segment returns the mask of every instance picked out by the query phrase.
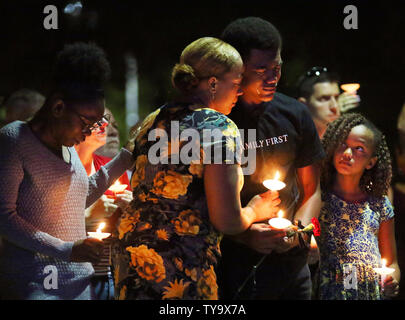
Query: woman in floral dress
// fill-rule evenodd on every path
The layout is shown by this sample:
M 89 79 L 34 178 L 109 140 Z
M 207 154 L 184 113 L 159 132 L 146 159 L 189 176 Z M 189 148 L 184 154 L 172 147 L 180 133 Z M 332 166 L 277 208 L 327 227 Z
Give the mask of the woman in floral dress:
M 382 298 L 379 282 L 379 277 L 372 268 L 381 267 L 381 257 L 386 258 L 388 266 L 396 269 L 392 276 L 387 276 L 384 283 L 385 297 L 393 297 L 398 294 L 400 274 L 396 253 L 393 208 L 386 194 L 390 185 L 391 173 L 391 164 L 389 152 L 383 135 L 373 124 L 359 114 L 346 114 L 330 124 L 322 140 L 327 156 L 323 161 L 321 183 L 324 204 L 321 210 L 319 219 L 321 227 L 321 233 L 317 241 L 320 251 L 320 300 L 378 300 Z
M 227 117 L 241 92 L 240 87 L 243 60 L 234 48 L 216 38 L 200 38 L 186 47 L 172 72 L 172 82 L 182 95 L 176 102 L 165 104 L 147 117 L 136 132 L 134 157 L 135 167 L 131 181 L 134 199 L 118 222 L 116 243 L 114 247 L 114 257 L 116 297 L 120 299 L 217 299 L 217 288 L 215 266 L 220 256 L 219 245 L 222 233 L 233 234 L 243 232 L 254 222 L 269 218 L 278 202 L 278 195 L 274 193 L 255 196 L 245 208 L 240 207 L 239 191 L 243 184 L 242 170 L 239 163 L 241 147 L 239 132 L 234 123 Z

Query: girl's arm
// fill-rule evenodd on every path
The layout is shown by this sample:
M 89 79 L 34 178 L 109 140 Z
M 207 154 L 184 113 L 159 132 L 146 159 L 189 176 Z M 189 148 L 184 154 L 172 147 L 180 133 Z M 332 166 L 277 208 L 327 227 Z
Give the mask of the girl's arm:
M 387 266 L 392 267 L 390 268 L 395 268 L 395 272 L 391 276 L 399 283 L 401 275 L 397 259 L 397 253 L 395 237 L 395 224 L 394 219 L 388 219 L 390 220 L 383 221 L 380 225 L 378 237 L 379 241 L 379 248 L 381 255 L 381 257 L 387 260 Z

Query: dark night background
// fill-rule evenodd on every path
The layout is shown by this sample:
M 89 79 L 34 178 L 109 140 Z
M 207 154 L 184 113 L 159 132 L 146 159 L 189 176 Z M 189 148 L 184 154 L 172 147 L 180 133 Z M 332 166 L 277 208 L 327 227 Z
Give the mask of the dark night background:
M 293 95 L 293 87 L 300 74 L 313 66 L 325 66 L 340 75 L 342 83 L 353 82 L 360 83 L 361 106 L 357 109 L 383 130 L 392 149 L 396 140 L 396 121 L 401 108 L 405 101 L 404 71 L 405 1 L 333 0 L 269 0 L 265 1 L 251 0 L 156 1 L 148 0 L 82 1 L 83 9 L 80 16 L 76 18 L 64 14 L 63 10 L 68 3 L 76 1 L 40 0 L 0 0 L 0 101 L 19 88 L 32 88 L 46 95 L 47 83 L 55 56 L 65 43 L 76 41 L 94 41 L 106 51 L 112 67 L 112 77 L 107 92 L 107 105 L 112 110 L 120 125 L 121 142 L 124 142 L 129 128 L 125 128 L 125 53 L 130 52 L 136 56 L 139 69 L 139 98 L 141 118 L 164 103 L 172 93 L 170 78 L 171 69 L 177 61 L 183 48 L 192 41 L 204 36 L 219 36 L 228 23 L 239 17 L 258 16 L 270 21 L 278 28 L 283 38 L 282 56 L 284 63 L 278 91 Z M 343 27 L 344 7 L 351 4 L 358 8 L 359 30 L 347 30 Z M 58 7 L 58 30 L 45 30 L 42 24 L 46 15 L 42 11 L 48 3 Z M 307 304 L 295 305 L 288 303 L 283 309 L 294 307 L 303 314 L 308 308 Z M 342 309 L 340 305 L 332 305 L 334 312 L 347 312 L 347 305 Z M 145 309 L 157 311 L 156 305 L 142 303 Z M 260 305 L 264 309 L 250 308 L 247 313 L 259 312 L 267 310 Z M 100 305 L 93 313 L 102 310 L 104 317 L 105 307 Z M 77 315 L 77 308 L 63 308 L 64 312 L 70 309 Z M 367 303 L 367 308 L 358 309 L 363 313 L 373 305 Z M 20 302 L 13 311 L 21 309 Z M 374 304 L 377 308 L 381 308 L 381 304 Z M 313 308 L 311 313 L 320 311 Z
M 127 130 L 124 119 L 125 101 L 125 52 L 131 52 L 137 57 L 139 72 L 139 97 L 141 118 L 164 102 L 171 95 L 170 73 L 183 48 L 192 41 L 203 36 L 219 36 L 226 25 L 237 17 L 259 16 L 270 21 L 279 29 L 283 39 L 282 57 L 284 62 L 279 91 L 293 96 L 293 86 L 300 74 L 315 65 L 326 66 L 340 75 L 342 82 L 358 82 L 362 85 L 359 91 L 362 101 L 358 111 L 366 115 L 387 134 L 391 148 L 396 138 L 396 120 L 402 105 L 405 101 L 404 82 L 404 56 L 402 44 L 405 33 L 404 21 L 405 7 L 403 1 L 339 1 L 335 0 L 321 1 L 312 0 L 300 1 L 295 0 L 273 1 L 159 1 L 82 1 L 83 7 L 80 17 L 75 18 L 64 14 L 63 9 L 71 1 L 21 1 L 1 0 L 0 5 L 0 96 L 5 97 L 21 87 L 32 88 L 46 94 L 47 80 L 56 54 L 66 43 L 78 40 L 94 41 L 106 50 L 112 67 L 112 77 L 107 93 L 107 104 L 113 111 L 121 127 L 121 138 L 125 139 Z M 48 3 L 58 7 L 58 30 L 45 30 L 43 26 L 44 15 L 43 10 Z M 344 15 L 343 10 L 347 4 L 354 4 L 358 10 L 358 30 L 346 30 L 343 26 Z

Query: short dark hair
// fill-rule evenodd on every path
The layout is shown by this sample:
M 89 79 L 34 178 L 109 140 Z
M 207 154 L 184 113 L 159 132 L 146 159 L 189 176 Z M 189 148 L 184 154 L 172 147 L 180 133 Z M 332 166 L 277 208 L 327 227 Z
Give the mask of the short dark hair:
M 247 59 L 250 53 L 251 49 L 268 50 L 276 50 L 281 49 L 282 43 L 281 35 L 275 26 L 269 22 L 259 17 L 248 17 L 235 20 L 226 27 L 221 36 L 221 39 L 233 46 L 240 54 L 244 60 Z
M 320 83 L 328 82 L 333 83 L 339 83 L 340 79 L 336 73 L 326 72 L 320 73 L 320 75 L 316 75 L 308 76 L 308 71 L 306 73 L 300 76 L 296 84 L 296 98 L 303 97 L 308 100 L 314 92 L 314 88 L 315 84 Z
M 40 93 L 34 90 L 26 88 L 22 88 L 14 92 L 5 100 L 4 105 L 6 112 L 6 122 L 8 123 L 17 120 L 25 121 L 31 118 L 43 105 L 45 101 L 45 97 Z
M 97 99 L 104 98 L 104 86 L 110 75 L 110 66 L 105 54 L 104 50 L 93 43 L 88 43 L 79 42 L 66 45 L 62 51 L 58 55 L 54 67 L 52 77 L 52 93 L 57 93 L 62 94 L 63 98 L 72 102 L 89 101 Z

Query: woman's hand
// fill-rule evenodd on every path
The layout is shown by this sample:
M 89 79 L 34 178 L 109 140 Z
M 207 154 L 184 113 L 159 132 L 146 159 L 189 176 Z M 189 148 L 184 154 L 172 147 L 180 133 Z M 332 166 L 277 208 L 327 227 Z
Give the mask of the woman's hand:
M 279 193 L 276 191 L 272 191 L 270 190 L 262 194 L 257 195 L 252 198 L 247 205 L 252 208 L 256 215 L 256 221 L 262 221 L 274 217 L 279 210 L 278 206 L 281 201 L 279 198 Z
M 100 261 L 101 254 L 103 249 L 103 241 L 93 238 L 89 238 L 76 241 L 73 246 L 70 258 L 70 262 L 89 262 L 96 263 Z
M 95 203 L 86 210 L 86 218 L 91 219 L 89 220 L 96 219 L 102 219 L 110 217 L 115 211 L 118 207 L 118 205 L 114 203 L 116 199 L 109 198 L 105 195 L 102 195 Z
M 388 276 L 385 278 L 384 285 L 384 296 L 388 297 L 389 298 L 393 298 L 398 295 L 399 291 L 399 284 L 397 280 L 395 280 L 392 276 Z

